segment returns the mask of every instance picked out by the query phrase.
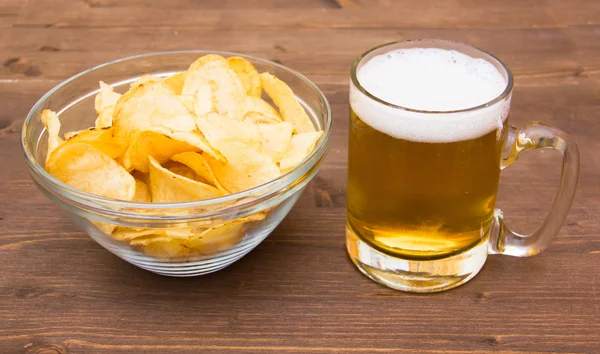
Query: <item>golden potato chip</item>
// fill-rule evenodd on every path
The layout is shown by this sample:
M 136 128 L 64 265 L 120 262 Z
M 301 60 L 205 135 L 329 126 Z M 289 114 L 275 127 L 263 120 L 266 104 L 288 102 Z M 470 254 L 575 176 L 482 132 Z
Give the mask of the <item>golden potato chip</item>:
M 144 181 L 137 179 L 135 179 L 135 192 L 134 196 L 132 200 L 136 202 L 150 202 L 152 201 L 149 189 L 147 185 Z
M 204 254 L 210 254 L 225 251 L 230 249 L 238 243 L 244 237 L 248 222 L 244 219 L 240 219 L 222 224 L 209 229 L 199 234 L 198 236 L 185 241 L 183 245 L 190 249 L 195 249 Z
M 293 92 L 288 85 L 274 76 L 268 73 L 262 73 L 260 75 L 262 87 L 271 98 L 275 104 L 279 109 L 284 120 L 293 124 L 296 132 L 298 133 L 311 132 L 316 131 L 312 121 L 303 108 L 297 100 Z
M 288 149 L 291 143 L 293 128 L 292 124 L 288 122 L 279 122 L 281 123 L 269 124 L 257 124 L 261 137 L 261 144 L 265 152 L 275 161 L 279 161 Z
M 193 71 L 198 70 L 204 67 L 212 67 L 229 68 L 229 65 L 224 57 L 214 54 L 209 54 L 199 58 L 193 63 L 189 67 L 188 71 Z
M 200 116 L 210 112 L 214 112 L 213 96 L 211 86 L 208 84 L 197 87 L 195 92 L 191 93 L 183 94 L 179 95 L 178 97 L 183 104 L 192 112 L 197 116 Z
M 195 232 L 193 236 L 189 236 L 185 238 L 173 238 L 166 240 L 162 237 L 158 235 L 146 236 L 135 240 L 131 245 L 142 245 L 144 253 L 159 258 L 171 259 L 178 258 L 185 258 L 194 255 L 201 255 L 212 254 L 229 250 L 243 239 L 246 231 L 249 226 L 249 222 L 264 219 L 264 213 L 259 213 L 223 223 L 217 223 L 205 230 L 200 232 Z M 166 231 L 167 236 L 170 231 Z
M 190 256 L 190 249 L 182 245 L 182 240 L 176 239 L 172 239 L 168 240 L 160 240 L 156 242 L 151 242 L 146 245 L 142 245 L 142 249 L 145 254 L 155 258 L 164 259 L 184 259 Z
M 174 173 L 192 180 L 216 187 L 221 190 L 226 194 L 227 192 L 212 176 L 212 182 L 209 173 L 212 174 L 212 171 L 203 171 L 198 159 L 186 157 L 182 159 L 182 160 L 196 168 L 194 169 L 183 163 L 172 160 L 162 164 L 163 167 Z M 178 155 L 174 155 L 172 159 L 184 154 L 190 154 L 199 155 L 206 165 L 206 168 L 209 169 L 208 164 L 201 155 L 201 154 L 193 152 L 187 152 Z M 201 175 L 196 172 L 196 171 L 204 173 Z
M 164 82 L 168 88 L 170 88 L 172 92 L 176 95 L 180 95 L 187 75 L 187 71 L 183 71 L 185 72 L 180 72 L 172 75 L 164 79 Z
M 268 103 L 259 97 L 251 96 L 247 96 L 246 98 L 244 110 L 245 114 L 247 114 L 250 112 L 254 112 L 259 113 L 269 118 L 272 118 L 273 120 L 282 121 L 282 119 L 280 115 L 275 108 L 274 108 Z
M 160 79 L 144 76 L 137 85 L 133 87 L 118 100 L 114 109 L 114 119 L 113 124 L 116 136 L 130 141 L 136 131 L 140 131 L 156 129 L 165 129 L 174 132 L 189 132 L 195 130 L 194 116 L 169 88 Z
M 222 196 L 223 192 L 216 188 L 207 184 L 192 180 L 174 173 L 164 168 L 153 158 L 149 156 L 150 164 L 150 188 L 153 202 L 184 202 L 198 200 L 202 200 Z
M 182 92 L 183 95 L 194 95 L 196 98 L 196 93 L 200 90 L 206 90 L 206 85 L 210 86 L 212 94 L 212 101 L 216 112 L 230 119 L 241 120 L 244 112 L 244 104 L 246 101 L 246 95 L 242 84 L 238 76 L 230 68 L 212 67 L 204 67 L 195 71 L 190 71 L 186 79 Z
M 130 241 L 130 245 L 135 246 L 146 246 L 152 243 L 161 242 L 168 242 L 172 239 L 171 238 L 164 234 L 158 233 L 160 234 L 152 234 L 134 239 Z
M 294 135 L 291 142 L 290 146 L 278 163 L 281 171 L 283 173 L 290 170 L 298 164 L 307 156 L 311 153 L 314 148 L 316 143 L 323 133 L 321 130 L 316 132 L 310 132 Z
M 112 138 L 114 131 L 112 128 L 100 129 L 90 128 L 85 130 L 66 132 L 63 137 L 68 141 L 75 139 L 79 140 L 79 142 L 93 142 L 99 139 L 106 139 L 108 134 Z
M 69 140 L 74 137 L 83 132 L 90 130 L 95 130 L 95 128 L 89 128 L 87 129 L 75 131 L 67 132 L 66 131 L 63 135 L 63 136 L 65 140 Z
M 194 112 L 194 106 L 195 96 L 193 95 L 178 95 L 177 97 L 184 105 L 190 112 Z
M 246 145 L 246 148 L 260 149 L 261 145 L 261 138 L 260 133 L 256 125 L 240 121 L 237 121 L 225 118 L 216 113 L 210 113 L 196 118 L 196 123 L 198 128 L 202 133 L 210 145 L 221 152 L 228 159 L 227 155 L 222 152 L 221 149 L 232 142 L 237 142 Z
M 149 162 L 148 158 L 152 157 L 158 161 L 158 163 L 163 163 L 169 160 L 173 155 L 187 151 L 199 151 L 199 149 L 184 142 L 177 140 L 156 132 L 150 131 L 142 131 L 136 133 L 124 154 L 123 161 L 123 166 L 128 170 L 137 170 L 143 172 L 149 172 Z
M 164 233 L 169 237 L 174 238 L 187 239 L 195 236 L 198 232 L 203 232 L 204 228 L 181 227 L 180 227 L 175 227 L 177 228 L 170 228 L 164 229 Z
M 77 132 L 74 132 L 77 134 L 70 136 L 66 143 L 86 143 L 93 146 L 113 159 L 123 155 L 127 147 L 124 140 L 114 137 L 114 131 L 112 127 L 99 129 L 95 128 Z
M 222 153 L 227 157 L 228 163 L 224 163 L 217 161 L 208 154 L 203 154 L 218 182 L 228 191 L 232 193 L 239 192 L 265 183 L 279 176 L 280 172 L 278 167 L 266 153 L 257 151 L 253 149 L 249 149 L 247 145 L 240 142 L 233 141 L 229 144 L 223 145 Z
M 172 228 L 168 229 L 140 228 L 124 227 L 120 226 L 115 229 L 111 236 L 114 240 L 129 242 L 132 246 L 147 245 L 153 242 L 168 241 L 174 238 L 183 239 L 188 239 L 194 236 L 197 233 L 191 228 Z M 198 233 L 204 231 L 202 228 Z
M 113 92 L 112 86 L 108 85 L 101 81 L 100 82 L 100 92 L 96 95 L 95 100 L 95 107 L 98 117 L 95 122 L 95 127 L 99 129 L 112 126 L 112 121 L 113 117 L 114 107 L 116 103 L 121 96 L 120 94 Z
M 187 166 L 178 162 L 173 161 L 169 161 L 161 165 L 165 168 L 174 173 L 192 180 L 198 181 L 209 184 L 207 181 L 201 179 L 194 170 Z
M 214 111 L 213 98 L 212 96 L 213 94 L 211 87 L 208 85 L 203 86 L 199 87 L 194 96 L 193 110 L 196 116 L 201 116 Z
M 200 131 L 184 132 L 171 132 L 165 129 L 160 129 L 154 128 L 153 130 L 157 132 L 161 132 L 171 138 L 178 141 L 184 142 L 203 151 L 210 155 L 214 158 L 220 161 L 225 162 L 228 160 L 226 158 L 222 153 L 216 149 L 209 143 L 204 135 Z
M 259 75 L 257 71 L 251 63 L 247 59 L 240 57 L 227 57 L 227 62 L 232 70 L 237 74 L 241 81 L 247 95 L 252 96 L 260 97 L 262 92 L 261 83 Z
M 108 156 L 91 145 L 84 143 L 73 142 L 63 144 L 53 151 L 46 163 L 46 169 L 52 176 L 73 187 L 86 192 L 109 198 L 125 200 L 131 200 L 135 194 L 135 180 L 127 171 Z
M 166 237 L 163 231 L 153 229 L 145 228 L 139 228 L 123 227 L 121 226 L 116 228 L 113 232 L 111 236 L 115 239 L 121 241 L 129 241 L 137 238 L 154 235 Z
M 282 121 L 272 116 L 267 116 L 261 113 L 255 112 L 247 112 L 242 119 L 243 122 L 258 124 L 272 124 L 281 123 Z
M 93 224 L 96 228 L 102 232 L 107 235 L 111 235 L 111 234 L 116 227 L 115 225 L 104 222 L 102 222 L 94 220 L 89 220 L 91 224 Z
M 147 185 L 149 184 L 149 175 L 148 173 L 144 173 L 140 171 L 131 171 L 132 176 L 137 180 L 139 180 L 143 182 Z
M 194 171 L 196 175 L 203 179 L 209 184 L 216 187 L 221 190 L 225 190 L 219 183 L 213 173 L 208 163 L 205 159 L 200 153 L 192 152 L 184 152 L 172 156 L 171 159 L 172 160 L 182 164 Z
M 43 110 L 41 113 L 41 120 L 43 124 L 48 132 L 48 146 L 46 160 L 50 158 L 51 153 L 60 145 L 64 142 L 59 136 L 60 127 L 61 127 L 60 121 L 56 113 L 50 110 Z

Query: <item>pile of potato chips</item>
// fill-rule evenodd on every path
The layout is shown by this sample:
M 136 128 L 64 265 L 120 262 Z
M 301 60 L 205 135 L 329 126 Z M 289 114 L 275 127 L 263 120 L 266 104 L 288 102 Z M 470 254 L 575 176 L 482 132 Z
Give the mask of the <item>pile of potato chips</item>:
M 59 136 L 60 122 L 56 113 L 45 109 L 40 118 L 48 131 L 48 151 L 45 169 L 59 180 L 83 191 L 105 197 L 135 202 L 182 202 L 204 200 L 242 191 L 266 183 L 294 167 L 311 152 L 321 135 L 288 86 L 270 73 L 259 73 L 249 61 L 240 57 L 226 58 L 211 54 L 199 58 L 185 71 L 163 78 L 146 75 L 140 78 L 122 95 L 114 92 L 111 86 L 100 81 L 100 90 L 95 99 L 96 125 L 86 130 L 64 133 L 64 140 Z M 202 227 L 169 229 L 137 229 L 113 226 L 97 223 L 100 229 L 116 239 L 141 248 L 147 254 L 159 257 L 176 258 L 221 251 L 235 244 L 243 235 L 248 222 L 259 220 L 265 217 L 264 213 L 224 223 L 207 224 Z M 278 109 L 261 98 L 263 89 Z

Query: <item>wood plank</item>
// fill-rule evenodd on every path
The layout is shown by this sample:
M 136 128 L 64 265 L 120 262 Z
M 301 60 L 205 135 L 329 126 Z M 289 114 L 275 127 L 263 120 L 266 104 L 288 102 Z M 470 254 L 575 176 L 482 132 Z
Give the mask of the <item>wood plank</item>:
M 577 0 L 568 1 L 556 0 L 549 0 L 550 7 L 558 20 L 562 23 L 569 25 L 589 25 L 600 24 L 600 3 L 595 1 Z
M 91 8 L 105 7 L 114 8 L 122 7 L 133 8 L 181 9 L 202 10 L 219 10 L 235 8 L 239 10 L 258 9 L 271 9 L 275 8 L 280 9 L 309 9 L 338 8 L 342 7 L 337 0 L 307 0 L 299 1 L 277 0 L 246 0 L 242 1 L 234 0 L 204 0 L 200 2 L 196 0 L 172 0 L 167 2 L 159 0 L 129 0 L 125 1 L 111 0 L 83 0 L 84 3 Z M 56 1 L 57 4 L 64 3 L 64 0 Z
M 0 78 L 65 78 L 95 65 L 127 56 L 149 52 L 192 49 L 216 50 L 240 52 L 278 61 L 305 74 L 311 78 L 317 75 L 337 76 L 337 82 L 346 82 L 352 62 L 362 52 L 378 44 L 392 41 L 419 38 L 439 38 L 469 43 L 493 53 L 505 61 L 516 75 L 576 75 L 582 71 L 575 52 L 576 48 L 568 29 L 494 29 L 486 30 L 464 29 L 412 29 L 401 31 L 383 29 L 366 31 L 353 29 L 345 30 L 332 30 L 328 32 L 328 42 L 322 41 L 322 31 L 317 29 L 291 29 L 274 33 L 269 30 L 255 30 L 257 37 L 249 40 L 244 31 L 231 29 L 222 32 L 222 36 L 215 36 L 215 32 L 188 29 L 173 31 L 158 31 L 151 29 L 82 29 L 72 30 L 37 28 L 16 28 L 4 35 L 8 38 L 24 38 L 17 42 L 0 39 L 0 48 L 3 52 L 5 65 L 0 70 Z M 17 62 L 22 61 L 23 65 L 10 65 L 11 60 Z M 122 47 L 123 38 L 128 38 L 126 48 Z M 335 43 L 335 50 L 332 50 L 331 43 Z
M 557 23 L 554 13 L 537 1 L 509 1 L 495 0 L 483 2 L 468 0 L 447 1 L 443 0 L 419 1 L 401 0 L 395 3 L 394 11 L 387 11 L 383 8 L 368 6 L 358 9 L 307 9 L 302 11 L 276 7 L 265 9 L 217 9 L 203 8 L 182 10 L 175 8 L 133 7 L 95 7 L 83 6 L 79 3 L 74 6 L 69 2 L 49 2 L 43 1 L 34 1 L 25 8 L 17 25 L 27 27 L 55 27 L 59 28 L 82 27 L 111 27 L 134 28 L 147 27 L 167 29 L 189 27 L 200 28 L 245 28 L 249 29 L 266 28 L 361 28 L 365 29 L 376 28 L 401 29 L 410 28 L 529 28 L 556 27 Z
M 600 38 L 600 25 L 591 25 L 589 26 L 570 26 L 569 30 L 573 38 L 576 45 L 576 51 L 579 62 L 581 63 L 585 71 L 585 74 L 594 80 L 600 87 L 600 59 L 597 54 L 600 49 L 600 44 L 598 38 Z

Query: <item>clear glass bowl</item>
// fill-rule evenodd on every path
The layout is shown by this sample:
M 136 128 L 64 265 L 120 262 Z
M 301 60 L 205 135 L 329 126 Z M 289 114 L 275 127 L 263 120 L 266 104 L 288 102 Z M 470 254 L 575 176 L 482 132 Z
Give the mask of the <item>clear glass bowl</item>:
M 22 147 L 32 178 L 40 190 L 55 203 L 65 209 L 75 224 L 102 246 L 122 259 L 139 267 L 160 274 L 174 276 L 194 276 L 216 271 L 231 264 L 245 255 L 266 238 L 290 211 L 308 182 L 314 177 L 324 160 L 332 125 L 331 111 L 325 96 L 315 85 L 302 75 L 276 63 L 236 53 L 197 51 L 179 51 L 147 54 L 126 58 L 103 64 L 76 75 L 53 88 L 36 103 L 26 118 L 22 131 Z M 117 92 L 124 93 L 131 83 L 144 74 L 167 76 L 175 72 L 185 70 L 197 57 L 213 52 L 225 56 L 241 56 L 251 61 L 259 72 L 268 71 L 288 84 L 313 120 L 316 126 L 324 131 L 313 152 L 292 170 L 267 183 L 242 192 L 204 201 L 180 203 L 135 203 L 106 198 L 77 190 L 54 178 L 44 170 L 47 145 L 47 133 L 39 118 L 43 108 L 58 112 L 62 125 L 61 132 L 79 130 L 93 126 L 95 121 L 94 100 L 99 80 L 111 84 Z M 223 228 L 219 234 L 202 241 L 204 246 L 200 250 L 188 251 L 177 244 L 177 239 L 153 250 L 152 246 L 132 246 L 110 236 L 116 228 L 140 228 L 186 235 L 202 232 L 210 225 L 229 222 L 244 217 L 254 217 L 255 221 L 244 223 L 243 227 Z

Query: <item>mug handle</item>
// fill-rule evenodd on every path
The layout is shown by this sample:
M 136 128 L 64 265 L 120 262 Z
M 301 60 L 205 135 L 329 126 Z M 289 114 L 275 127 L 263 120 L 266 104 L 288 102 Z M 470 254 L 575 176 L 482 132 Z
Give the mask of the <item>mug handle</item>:
M 554 238 L 558 233 L 565 220 L 573 200 L 579 175 L 579 153 L 575 141 L 567 134 L 561 130 L 538 122 L 530 122 L 519 130 L 511 126 L 509 129 L 500 169 L 508 168 L 522 154 L 531 149 L 550 148 L 560 151 L 563 156 L 563 163 L 559 186 L 552 207 L 545 220 L 539 229 L 531 234 L 525 235 L 515 233 L 506 226 L 501 209 L 495 209 L 494 220 L 490 234 L 489 254 L 500 254 L 521 257 L 533 256 L 541 252 L 550 245 Z

